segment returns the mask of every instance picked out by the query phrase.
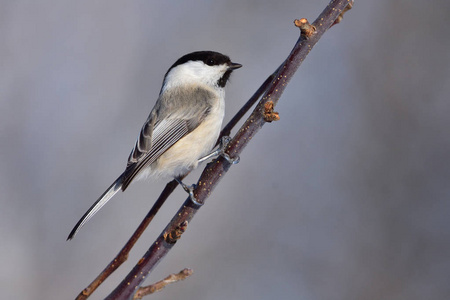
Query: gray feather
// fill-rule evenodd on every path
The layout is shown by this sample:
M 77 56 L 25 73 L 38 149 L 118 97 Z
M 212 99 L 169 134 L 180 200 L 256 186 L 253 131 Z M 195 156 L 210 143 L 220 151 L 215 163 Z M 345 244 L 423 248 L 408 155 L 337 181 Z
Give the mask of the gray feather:
M 135 145 L 129 157 L 128 163 L 124 175 L 122 190 L 124 191 L 140 171 L 149 166 L 154 162 L 166 151 L 179 140 L 194 130 L 208 114 L 215 98 L 213 91 L 205 88 L 196 87 L 189 90 L 174 89 L 173 91 L 164 93 L 160 98 L 142 128 Z

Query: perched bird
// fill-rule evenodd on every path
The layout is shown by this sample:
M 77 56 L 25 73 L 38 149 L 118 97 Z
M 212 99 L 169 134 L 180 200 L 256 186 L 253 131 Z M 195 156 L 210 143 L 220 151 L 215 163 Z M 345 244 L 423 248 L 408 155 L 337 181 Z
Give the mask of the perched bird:
M 224 88 L 233 70 L 240 68 L 241 64 L 231 62 L 228 56 L 212 51 L 198 51 L 183 56 L 174 63 L 165 74 L 161 90 L 155 105 L 151 111 L 141 130 L 129 157 L 126 169 L 87 211 L 78 222 L 68 236 L 68 240 L 73 238 L 84 224 L 97 212 L 120 190 L 125 191 L 132 181 L 150 176 L 159 177 L 172 177 L 178 180 L 185 190 L 189 191 L 189 187 L 183 184 L 179 178 L 198 166 L 198 163 L 221 151 L 211 152 L 219 136 L 224 115 L 225 97 Z M 191 199 L 195 200 L 191 194 Z

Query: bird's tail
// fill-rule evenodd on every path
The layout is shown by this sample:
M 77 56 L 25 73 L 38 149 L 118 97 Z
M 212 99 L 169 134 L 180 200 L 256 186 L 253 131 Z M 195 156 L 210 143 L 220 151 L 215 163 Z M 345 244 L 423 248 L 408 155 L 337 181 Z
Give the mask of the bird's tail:
M 113 196 L 121 189 L 123 180 L 123 173 L 99 198 L 88 210 L 81 218 L 72 230 L 68 236 L 67 240 L 71 240 L 77 233 L 85 223 L 91 219 Z

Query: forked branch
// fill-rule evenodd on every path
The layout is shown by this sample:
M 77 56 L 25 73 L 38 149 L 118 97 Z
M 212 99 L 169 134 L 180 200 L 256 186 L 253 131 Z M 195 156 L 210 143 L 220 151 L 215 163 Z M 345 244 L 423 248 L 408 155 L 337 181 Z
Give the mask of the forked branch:
M 317 42 L 330 27 L 340 22 L 343 13 L 353 5 L 353 0 L 332 0 L 315 21 L 311 24 L 305 19 L 296 20 L 295 25 L 300 28 L 301 34 L 293 49 L 281 66 L 274 72 L 224 129 L 222 133 L 226 136 L 259 97 L 264 94 L 252 113 L 236 134 L 228 145 L 227 153 L 232 157 L 239 155 L 265 123 L 278 120 L 280 115 L 273 111 L 287 85 L 300 65 Z M 151 271 L 164 257 L 175 244 L 201 206 L 197 206 L 188 198 L 150 248 L 126 277 L 106 299 L 131 299 Z M 176 186 L 176 182 L 171 182 L 167 186 L 154 206 L 142 223 L 116 258 L 107 267 L 91 285 L 81 293 L 77 299 L 84 299 L 94 291 L 103 280 L 117 268 L 119 264 L 125 260 L 131 248 L 139 237 L 161 205 Z M 207 165 L 198 181 L 197 188 L 193 191 L 198 202 L 204 203 L 231 166 L 223 157 L 219 157 Z

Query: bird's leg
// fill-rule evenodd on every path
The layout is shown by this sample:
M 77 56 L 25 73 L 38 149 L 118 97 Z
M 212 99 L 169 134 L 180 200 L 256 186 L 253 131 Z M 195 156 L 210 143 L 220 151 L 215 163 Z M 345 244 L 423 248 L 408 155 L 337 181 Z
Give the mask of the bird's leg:
M 220 144 L 218 148 L 207 155 L 199 159 L 198 162 L 200 163 L 213 157 L 218 156 L 223 156 L 229 163 L 233 164 L 237 164 L 240 160 L 239 156 L 232 158 L 225 152 L 228 145 L 231 140 L 232 139 L 228 136 L 223 136 L 221 140 Z
M 196 187 L 196 184 L 191 184 L 193 185 L 188 186 L 182 182 L 180 178 L 176 177 L 175 178 L 175 179 L 183 188 L 189 195 L 191 201 L 195 204 L 202 207 L 203 203 L 200 203 L 195 197 L 193 192 Z
M 232 158 L 225 152 L 229 143 L 232 139 L 228 136 L 227 136 L 222 137 L 222 138 L 218 148 L 207 155 L 203 157 L 198 160 L 198 164 L 213 157 L 219 156 L 223 156 L 230 164 L 237 164 L 240 160 L 239 156 Z M 183 188 L 189 195 L 190 198 L 193 203 L 200 206 L 204 203 L 200 203 L 195 197 L 193 192 L 196 187 L 195 183 L 189 186 L 183 183 L 181 179 L 177 177 L 175 177 L 175 179 Z

